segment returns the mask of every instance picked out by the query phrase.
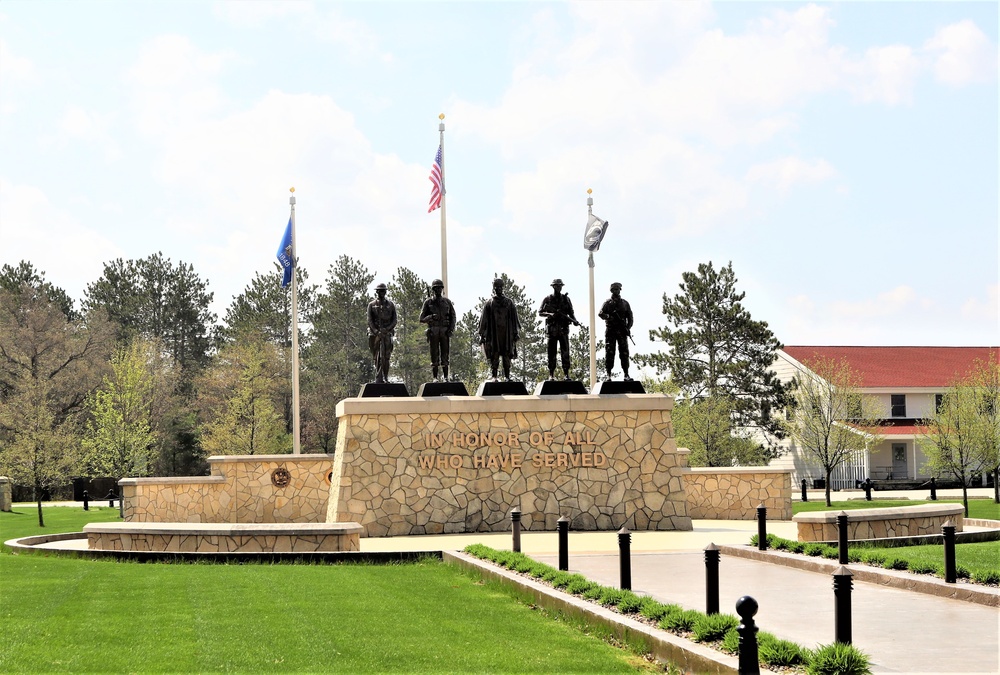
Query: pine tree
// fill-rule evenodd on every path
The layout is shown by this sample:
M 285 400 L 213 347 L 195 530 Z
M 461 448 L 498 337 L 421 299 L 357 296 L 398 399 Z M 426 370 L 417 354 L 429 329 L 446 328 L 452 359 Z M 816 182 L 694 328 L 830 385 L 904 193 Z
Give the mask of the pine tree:
M 397 317 L 390 377 L 402 379 L 410 395 L 415 395 L 421 383 L 429 381 L 431 377 L 429 349 L 425 325 L 418 322 L 424 300 L 429 296 L 428 283 L 406 267 L 400 267 L 388 285 L 388 298 L 395 304 Z

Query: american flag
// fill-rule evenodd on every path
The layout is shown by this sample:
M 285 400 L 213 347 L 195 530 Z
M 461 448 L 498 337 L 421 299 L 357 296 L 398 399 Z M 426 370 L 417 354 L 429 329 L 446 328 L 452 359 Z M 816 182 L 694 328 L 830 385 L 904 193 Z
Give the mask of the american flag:
M 430 173 L 429 178 L 433 185 L 429 203 L 428 214 L 441 206 L 443 190 L 442 182 L 443 166 L 443 149 L 440 144 Z

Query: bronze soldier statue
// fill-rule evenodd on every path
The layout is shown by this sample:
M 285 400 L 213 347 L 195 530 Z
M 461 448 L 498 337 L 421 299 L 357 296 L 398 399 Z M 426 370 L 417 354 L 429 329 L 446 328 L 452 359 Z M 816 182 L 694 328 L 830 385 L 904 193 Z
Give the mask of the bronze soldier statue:
M 503 279 L 498 278 L 493 280 L 493 297 L 485 303 L 479 324 L 478 333 L 486 356 L 489 361 L 493 380 L 497 380 L 499 366 L 502 358 L 504 379 L 510 380 L 511 359 L 517 357 L 516 344 L 520 337 L 520 326 L 516 308 L 512 300 L 503 294 Z
M 434 279 L 431 285 L 433 296 L 427 299 L 423 304 L 419 321 L 428 325 L 426 332 L 430 347 L 433 379 L 438 381 L 439 366 L 443 368 L 443 375 L 446 382 L 449 378 L 449 367 L 450 339 L 456 327 L 456 315 L 453 304 L 448 298 L 443 296 L 444 283 L 439 279 Z
M 393 336 L 397 321 L 397 316 L 394 304 L 386 298 L 387 287 L 384 283 L 380 283 L 375 287 L 376 299 L 369 303 L 367 313 L 368 321 L 369 345 L 372 355 L 376 376 L 375 383 L 388 383 L 390 358 L 393 347 Z
M 548 338 L 548 359 L 549 379 L 553 381 L 556 362 L 556 351 L 558 346 L 561 354 L 561 363 L 565 379 L 569 380 L 570 363 L 569 342 L 569 327 L 570 323 L 579 327 L 579 321 L 575 318 L 573 308 L 569 296 L 561 293 L 564 283 L 558 278 L 551 283 L 554 292 L 543 300 L 538 314 L 546 318 L 546 322 Z
M 628 302 L 619 296 L 623 285 L 619 282 L 613 282 L 610 287 L 612 297 L 604 302 L 598 316 L 606 321 L 606 331 L 605 335 L 606 351 L 605 366 L 608 380 L 611 380 L 614 363 L 616 346 L 619 354 L 625 381 L 631 381 L 629 374 L 629 352 L 628 341 L 631 337 L 631 329 L 633 325 L 633 314 Z

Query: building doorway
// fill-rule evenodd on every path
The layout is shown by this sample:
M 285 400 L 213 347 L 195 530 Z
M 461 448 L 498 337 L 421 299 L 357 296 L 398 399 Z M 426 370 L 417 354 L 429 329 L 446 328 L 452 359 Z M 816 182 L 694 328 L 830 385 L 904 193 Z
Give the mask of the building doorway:
M 900 480 L 908 478 L 906 448 L 906 444 L 900 443 L 892 443 L 892 466 L 890 479 Z

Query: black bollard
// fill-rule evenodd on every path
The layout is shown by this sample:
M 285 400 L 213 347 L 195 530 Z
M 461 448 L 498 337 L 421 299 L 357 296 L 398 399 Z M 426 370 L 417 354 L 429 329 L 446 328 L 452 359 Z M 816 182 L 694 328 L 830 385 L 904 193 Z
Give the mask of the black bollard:
M 631 536 L 629 530 L 623 526 L 618 532 L 618 540 L 620 559 L 620 588 L 624 590 L 631 590 L 631 571 L 630 542 Z
M 933 501 L 937 500 L 936 486 L 936 482 L 934 476 L 930 480 L 930 495 L 929 499 Z
M 807 480 L 802 478 L 801 485 L 801 502 L 808 502 L 807 491 Z
M 956 541 L 956 528 L 951 520 L 947 520 L 942 527 L 942 531 L 944 542 L 944 557 L 945 579 L 946 583 L 957 583 L 956 549 L 955 547 Z
M 118 495 L 119 505 L 119 514 L 122 519 L 124 519 L 124 504 L 123 489 L 121 487 Z
M 562 571 L 568 571 L 568 535 L 569 519 L 563 515 L 557 522 L 558 542 L 558 569 Z
M 87 490 L 83 490 L 82 496 L 83 498 L 83 511 L 89 511 L 89 494 Z
M 521 552 L 521 511 L 515 506 L 510 513 L 510 518 L 512 525 L 512 552 Z
M 720 550 L 714 543 L 710 543 L 704 550 L 704 554 L 706 570 L 706 614 L 710 615 L 719 613 L 719 572 Z
M 767 550 L 766 508 L 762 503 L 756 509 L 758 525 L 758 550 L 763 551 Z
M 113 490 L 109 488 L 109 492 L 106 497 L 109 501 L 109 507 L 113 507 L 114 503 L 115 495 Z
M 865 497 L 866 501 L 872 501 L 871 493 L 873 488 L 873 484 L 870 478 L 866 478 L 862 486 L 865 493 Z
M 853 573 L 845 566 L 841 566 L 833 575 L 833 584 L 835 596 L 835 641 L 844 644 L 851 644 L 852 638 L 851 595 L 853 582 L 852 581 Z
M 839 546 L 838 555 L 838 562 L 843 565 L 848 563 L 848 514 L 842 511 L 837 517 L 838 531 L 838 542 Z
M 754 622 L 753 618 L 758 609 L 758 603 L 751 596 L 743 596 L 736 603 L 736 611 L 742 621 L 737 628 L 739 638 L 738 669 L 739 675 L 759 675 L 760 671 L 759 664 L 757 637 L 758 629 Z

